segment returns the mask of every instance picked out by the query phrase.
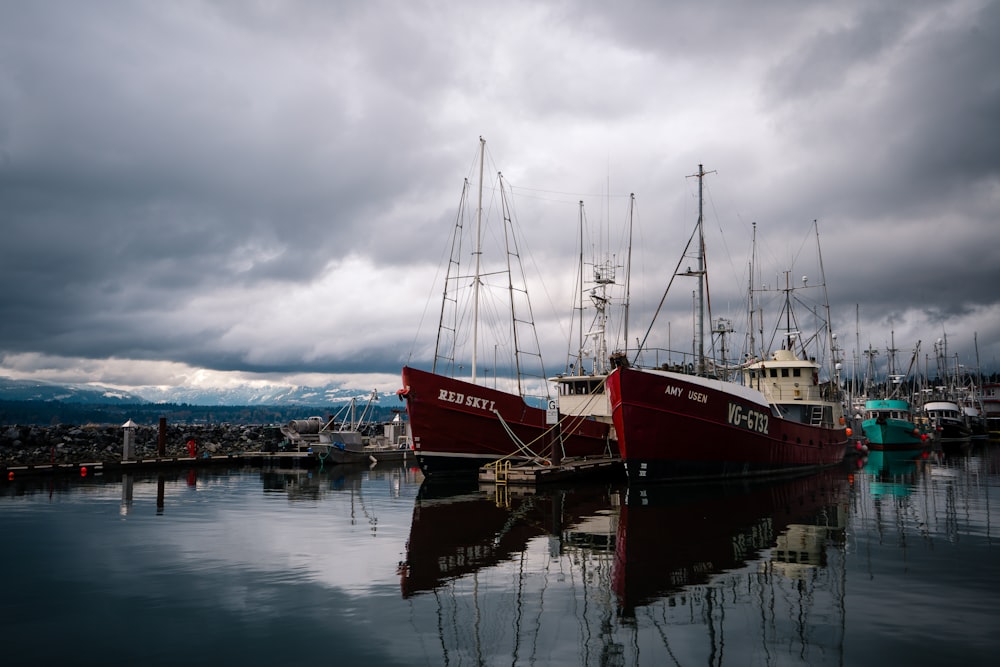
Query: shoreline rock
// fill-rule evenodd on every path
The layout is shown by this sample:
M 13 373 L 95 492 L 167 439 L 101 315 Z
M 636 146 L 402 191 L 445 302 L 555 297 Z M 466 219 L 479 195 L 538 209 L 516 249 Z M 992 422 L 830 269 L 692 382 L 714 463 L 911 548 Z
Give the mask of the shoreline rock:
M 121 463 L 124 447 L 124 429 L 120 426 L 91 424 L 81 425 L 59 425 L 50 426 L 24 425 L 0 425 L 0 467 L 90 462 Z M 207 425 L 167 424 L 165 431 L 165 455 L 170 456 L 188 456 L 187 442 L 193 439 L 196 443 L 198 457 L 207 452 L 211 455 L 237 454 L 246 452 L 277 451 L 283 439 L 278 427 L 269 425 L 223 424 Z M 134 441 L 135 457 L 147 457 L 156 456 L 159 439 L 159 426 L 141 426 L 136 426 Z

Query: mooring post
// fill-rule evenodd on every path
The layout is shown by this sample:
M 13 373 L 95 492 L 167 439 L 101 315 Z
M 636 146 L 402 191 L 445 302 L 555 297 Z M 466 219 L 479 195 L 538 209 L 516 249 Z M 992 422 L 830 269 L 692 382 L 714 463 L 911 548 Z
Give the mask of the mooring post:
M 167 422 L 166 417 L 160 417 L 159 420 L 158 450 L 158 457 L 165 457 L 166 433 L 166 424 Z
M 122 427 L 124 430 L 124 436 L 122 460 L 127 461 L 132 460 L 135 452 L 135 427 L 137 426 L 133 420 L 129 419 Z

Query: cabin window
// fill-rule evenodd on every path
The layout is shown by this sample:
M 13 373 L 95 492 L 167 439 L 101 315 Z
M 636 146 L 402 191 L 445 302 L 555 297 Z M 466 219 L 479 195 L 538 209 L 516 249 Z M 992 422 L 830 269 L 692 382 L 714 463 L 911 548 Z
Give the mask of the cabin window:
M 801 369 L 797 368 L 793 368 L 793 376 L 796 377 L 800 377 L 801 375 Z
M 776 378 L 777 376 L 777 369 L 772 368 L 771 370 L 770 368 L 770 375 L 772 378 Z
M 788 374 L 789 369 L 785 368 L 782 368 L 781 371 L 781 376 L 784 377 L 789 377 L 789 372 Z

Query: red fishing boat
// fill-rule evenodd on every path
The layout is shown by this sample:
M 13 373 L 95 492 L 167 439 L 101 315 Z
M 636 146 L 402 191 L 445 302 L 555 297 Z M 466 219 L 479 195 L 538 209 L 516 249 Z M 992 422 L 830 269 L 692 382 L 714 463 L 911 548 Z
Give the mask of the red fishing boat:
M 680 274 L 699 279 L 695 362 L 665 369 L 642 369 L 623 363 L 606 379 L 618 445 L 630 483 L 697 478 L 719 478 L 798 473 L 838 463 L 844 458 L 847 440 L 839 376 L 821 381 L 821 366 L 806 348 L 808 342 L 818 345 L 824 337 L 818 334 L 805 339 L 793 326 L 798 322 L 792 313 L 793 291 L 786 274 L 783 309 L 777 320 L 784 324 L 781 348 L 769 353 L 756 350 L 752 333 L 749 351 L 739 365 L 705 356 L 703 335 L 705 314 L 703 293 L 705 284 L 704 243 L 701 206 L 693 240 L 697 240 L 698 269 Z M 831 357 L 835 356 L 835 338 L 825 322 L 822 328 L 830 345 Z M 699 166 L 699 196 L 705 171 Z M 840 370 L 835 360 L 830 367 Z
M 535 459 L 552 462 L 571 457 L 596 457 L 609 455 L 609 424 L 581 416 L 564 416 L 561 421 L 549 422 L 554 411 L 531 406 L 519 395 L 405 366 L 402 370 L 403 388 L 397 393 L 405 399 L 413 438 L 414 451 L 424 473 L 428 475 L 475 472 L 483 465 L 504 458 L 517 462 Z
M 584 414 L 560 415 L 558 400 L 550 395 L 551 387 L 544 371 L 516 237 L 502 174 L 490 188 L 498 194 L 499 215 L 483 216 L 483 177 L 486 146 L 480 137 L 478 202 L 474 209 L 475 235 L 464 234 L 470 180 L 465 182 L 445 283 L 433 365 L 429 372 L 406 365 L 402 370 L 402 388 L 396 393 L 405 400 L 417 459 L 425 474 L 473 473 L 486 464 L 498 460 L 555 462 L 571 457 L 607 456 L 617 452 L 609 437 L 611 424 Z M 483 238 L 499 239 L 501 248 L 497 253 L 483 252 Z M 461 257 L 475 257 L 474 271 L 461 271 Z M 489 217 L 504 225 L 502 231 L 485 229 Z M 493 315 L 492 336 L 479 335 L 492 327 L 486 316 Z M 491 369 L 484 369 L 483 358 L 492 358 Z M 489 303 L 490 296 L 499 296 L 497 301 Z

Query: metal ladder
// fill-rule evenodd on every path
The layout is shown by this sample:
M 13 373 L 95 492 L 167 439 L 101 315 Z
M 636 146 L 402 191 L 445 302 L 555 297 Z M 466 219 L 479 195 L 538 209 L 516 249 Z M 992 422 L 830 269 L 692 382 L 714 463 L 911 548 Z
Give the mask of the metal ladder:
M 810 424 L 814 426 L 820 426 L 823 422 L 823 418 L 824 406 L 820 405 L 812 405 L 812 412 L 810 420 Z

